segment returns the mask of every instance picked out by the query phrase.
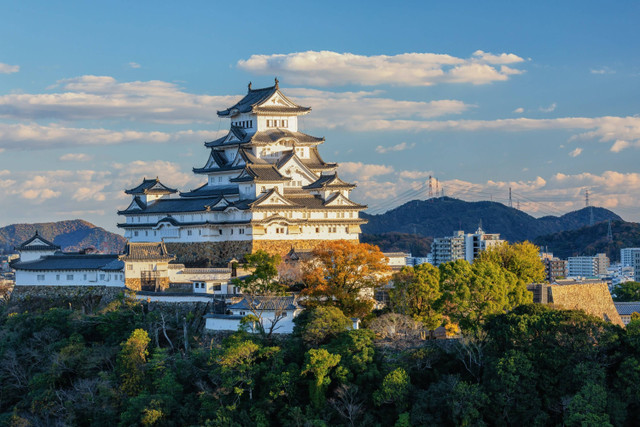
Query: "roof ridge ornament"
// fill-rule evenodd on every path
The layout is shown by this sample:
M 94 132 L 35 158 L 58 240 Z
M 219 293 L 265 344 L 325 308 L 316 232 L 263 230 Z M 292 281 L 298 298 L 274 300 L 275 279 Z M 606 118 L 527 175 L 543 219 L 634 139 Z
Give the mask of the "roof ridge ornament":
M 252 84 L 251 80 L 248 84 L 248 91 L 251 91 L 252 89 Z
M 279 81 L 277 77 L 275 77 L 275 87 L 274 85 L 275 89 L 279 89 Z

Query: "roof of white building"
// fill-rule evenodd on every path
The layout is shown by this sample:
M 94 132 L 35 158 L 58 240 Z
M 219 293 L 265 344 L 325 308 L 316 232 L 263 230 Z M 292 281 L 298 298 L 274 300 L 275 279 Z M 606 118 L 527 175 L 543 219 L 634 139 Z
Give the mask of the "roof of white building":
M 66 253 L 58 252 L 58 253 L 40 258 L 32 261 L 16 261 L 11 264 L 12 268 L 17 270 L 32 271 L 51 271 L 60 270 L 64 271 L 79 270 L 89 270 L 120 271 L 123 269 L 124 263 L 118 259 L 118 255 L 90 254 Z

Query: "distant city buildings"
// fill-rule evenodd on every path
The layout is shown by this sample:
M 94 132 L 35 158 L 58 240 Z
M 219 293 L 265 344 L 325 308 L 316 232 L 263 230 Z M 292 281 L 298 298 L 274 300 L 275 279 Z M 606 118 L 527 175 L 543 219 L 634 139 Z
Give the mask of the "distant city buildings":
M 452 236 L 443 237 L 434 239 L 431 255 L 433 261 L 433 265 L 440 265 L 440 264 L 460 259 L 464 259 L 469 262 L 473 262 L 481 252 L 490 248 L 506 242 L 500 238 L 500 234 L 496 234 L 485 233 L 480 226 L 475 232 L 466 234 L 461 230 L 456 231 Z
M 640 248 L 624 248 L 620 250 L 620 262 L 622 266 L 629 267 L 633 267 L 635 262 L 635 255 L 640 253 Z
M 568 257 L 568 277 L 596 277 L 600 275 L 605 275 L 609 266 L 609 259 L 603 252 L 594 256 L 586 256 Z
M 568 262 L 553 256 L 553 253 L 543 252 L 541 255 L 541 259 L 545 267 L 545 274 L 546 280 L 550 283 L 552 283 L 559 279 L 564 278 L 568 276 Z

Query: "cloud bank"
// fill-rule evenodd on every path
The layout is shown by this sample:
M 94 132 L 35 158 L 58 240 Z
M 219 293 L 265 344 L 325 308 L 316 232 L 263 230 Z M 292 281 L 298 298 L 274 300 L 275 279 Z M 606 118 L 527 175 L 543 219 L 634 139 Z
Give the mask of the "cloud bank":
M 523 71 L 509 66 L 523 62 L 523 58 L 511 53 L 493 54 L 477 50 L 468 58 L 460 58 L 445 54 L 425 53 L 407 53 L 396 55 L 380 55 L 368 56 L 328 51 L 314 51 L 298 52 L 287 54 L 253 55 L 247 59 L 238 61 L 238 67 L 249 72 L 261 75 L 278 75 L 288 82 L 298 85 L 327 86 L 341 86 L 352 84 L 367 86 L 383 85 L 412 86 L 429 86 L 441 83 L 467 83 L 479 85 L 508 80 L 510 76 L 523 73 Z

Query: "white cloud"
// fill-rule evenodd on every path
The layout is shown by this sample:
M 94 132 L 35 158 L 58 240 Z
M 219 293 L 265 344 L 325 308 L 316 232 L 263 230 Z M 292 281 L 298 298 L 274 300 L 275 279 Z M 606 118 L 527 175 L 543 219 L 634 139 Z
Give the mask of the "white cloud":
M 401 178 L 412 180 L 415 180 L 427 178 L 433 175 L 433 171 L 402 171 L 397 175 Z
M 539 111 L 547 113 L 549 112 L 553 112 L 556 109 L 557 105 L 556 103 L 553 103 L 547 107 L 541 107 L 540 106 Z
M 576 157 L 578 156 L 582 153 L 583 149 L 579 147 L 577 147 L 568 154 L 572 157 Z
M 3 63 L 0 63 L 0 74 L 10 74 L 14 73 L 19 72 L 20 68 L 20 66 L 16 65 L 11 65 Z
M 524 112 L 524 108 L 520 107 L 518 108 L 516 108 L 513 112 L 513 113 L 520 114 Z
M 539 176 L 532 180 L 471 182 L 458 179 L 439 181 L 440 189 L 444 188 L 446 195 L 452 197 L 469 201 L 490 200 L 507 204 L 510 187 L 512 191 L 514 206 L 519 203 L 521 209 L 535 216 L 552 215 L 560 215 L 584 207 L 584 187 L 590 188 L 590 197 L 594 206 L 600 206 L 612 209 L 622 217 L 626 211 L 637 217 L 637 195 L 640 190 L 640 173 L 622 173 L 614 171 L 607 171 L 600 175 L 585 173 L 570 175 L 558 173 L 545 179 Z M 380 213 L 415 199 L 426 199 L 428 195 L 428 187 L 423 174 L 414 174 L 409 171 L 401 171 L 383 179 L 373 176 L 358 182 L 358 186 L 354 191 L 354 199 L 370 206 L 369 213 Z
M 375 148 L 376 152 L 383 154 L 389 152 L 396 152 L 414 148 L 415 147 L 415 143 L 408 144 L 405 142 L 403 142 L 389 147 L 385 147 L 380 145 Z
M 239 96 L 216 96 L 191 94 L 183 91 L 175 84 L 161 81 L 148 81 L 118 82 L 113 77 L 87 75 L 74 78 L 61 80 L 48 89 L 62 88 L 62 92 L 37 94 L 14 93 L 0 96 L 0 117 L 4 118 L 28 120 L 50 119 L 73 120 L 87 120 L 121 119 L 150 122 L 180 124 L 189 123 L 211 123 L 217 121 L 216 111 L 225 108 L 238 100 Z
M 521 74 L 521 70 L 510 68 L 505 64 L 515 64 L 525 61 L 517 55 L 504 53 L 496 55 L 478 50 L 469 58 L 459 58 L 445 54 L 423 53 L 407 53 L 396 55 L 380 55 L 368 56 L 328 51 L 309 51 L 286 54 L 254 55 L 247 59 L 238 61 L 238 67 L 250 72 L 263 75 L 280 75 L 290 83 L 317 86 L 340 86 L 351 84 L 369 86 L 385 84 L 404 86 L 428 86 L 440 83 L 461 83 L 482 84 L 507 80 L 510 75 Z
M 21 150 L 53 149 L 67 147 L 115 145 L 129 143 L 156 143 L 179 142 L 187 140 L 193 142 L 194 137 L 203 140 L 211 140 L 220 135 L 223 131 L 198 131 L 188 130 L 171 133 L 161 132 L 144 132 L 128 130 L 119 131 L 97 128 L 76 128 L 64 127 L 56 124 L 40 125 L 35 123 L 23 124 L 6 124 L 0 123 L 0 149 Z M 70 160 L 70 157 L 61 160 Z
M 393 167 L 385 165 L 368 164 L 364 164 L 361 162 L 344 162 L 339 165 L 339 169 L 341 173 L 344 172 L 344 174 L 348 179 L 365 180 L 375 176 L 391 174 L 394 170 Z
M 59 157 L 60 162 L 61 161 L 77 161 L 81 162 L 93 160 L 93 156 L 88 155 L 83 153 L 68 153 Z
M 402 119 L 415 124 L 420 119 L 426 119 L 461 113 L 475 106 L 457 100 L 409 101 L 397 100 L 381 97 L 381 91 L 337 92 L 325 91 L 310 89 L 298 89 L 292 88 L 285 91 L 299 104 L 313 106 L 313 114 L 304 117 L 305 123 L 321 128 L 342 128 L 354 131 L 360 131 L 375 130 L 380 127 L 380 123 Z M 366 129 L 372 125 L 375 129 Z
M 136 69 L 141 68 L 141 65 L 135 62 L 129 62 L 128 64 L 130 68 Z
M 608 67 L 601 67 L 603 68 L 596 69 L 592 69 L 589 71 L 593 74 L 601 75 L 606 74 L 615 74 L 615 70 L 612 69 Z

